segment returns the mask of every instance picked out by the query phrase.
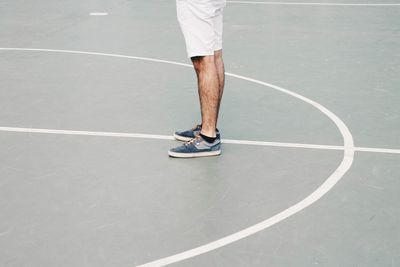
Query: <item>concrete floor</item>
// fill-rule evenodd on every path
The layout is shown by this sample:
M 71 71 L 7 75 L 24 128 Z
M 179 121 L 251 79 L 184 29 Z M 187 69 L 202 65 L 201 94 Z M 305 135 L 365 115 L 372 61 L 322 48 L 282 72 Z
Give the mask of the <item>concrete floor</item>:
M 237 145 L 225 142 L 221 157 L 189 160 L 168 159 L 167 150 L 179 143 L 166 137 L 176 130 L 191 127 L 199 121 L 197 93 L 193 69 L 184 66 L 107 55 L 77 54 L 73 50 L 141 57 L 187 63 L 184 42 L 175 17 L 175 1 L 156 0 L 138 1 L 40 1 L 4 0 L 0 5 L 0 93 L 0 266 L 137 266 L 204 245 L 261 222 L 302 201 L 327 180 L 343 161 L 343 136 L 333 121 L 314 106 L 273 88 L 228 76 L 219 127 L 224 139 L 257 141 L 259 145 Z M 400 185 L 400 93 L 398 89 L 400 73 L 400 6 L 360 6 L 274 5 L 229 3 L 225 13 L 224 52 L 227 71 L 276 85 L 311 99 L 336 114 L 348 127 L 357 148 L 355 154 L 351 168 L 327 194 L 310 206 L 262 231 L 216 250 L 172 264 L 174 266 L 400 266 L 400 209 L 398 189 Z M 63 134 L 29 132 L 26 128 L 64 130 Z M 99 132 L 123 133 L 123 137 L 99 136 Z M 321 145 L 323 149 L 299 148 L 296 144 Z M 1 48 L 34 48 L 38 51 L 6 50 Z M 108 16 L 90 16 L 89 12 L 109 12 Z M 144 138 L 128 138 L 132 134 L 145 134 Z M 358 0 L 351 3 L 379 3 Z M 67 131 L 82 131 L 71 136 Z M 82 135 L 88 131 L 97 133 L 93 135 Z

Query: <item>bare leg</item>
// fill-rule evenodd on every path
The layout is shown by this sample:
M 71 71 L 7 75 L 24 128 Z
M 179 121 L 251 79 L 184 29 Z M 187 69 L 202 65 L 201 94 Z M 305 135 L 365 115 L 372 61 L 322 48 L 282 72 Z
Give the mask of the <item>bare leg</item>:
M 219 50 L 214 52 L 214 59 L 217 70 L 219 83 L 219 95 L 218 112 L 219 114 L 219 112 L 221 101 L 223 94 L 225 82 L 225 71 L 224 64 L 222 56 L 222 50 Z
M 198 81 L 198 89 L 200 101 L 202 121 L 202 128 L 201 133 L 207 136 L 212 137 L 216 137 L 216 128 L 219 106 L 221 94 L 220 85 L 220 81 L 216 64 L 214 56 L 204 56 L 200 57 L 193 57 L 192 60 L 197 75 Z

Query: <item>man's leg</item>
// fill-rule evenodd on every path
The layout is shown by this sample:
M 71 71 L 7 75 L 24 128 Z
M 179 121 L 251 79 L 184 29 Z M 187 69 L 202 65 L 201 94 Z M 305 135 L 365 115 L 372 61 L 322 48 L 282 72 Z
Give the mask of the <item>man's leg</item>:
M 211 137 L 216 137 L 216 127 L 217 121 L 220 102 L 222 94 L 221 87 L 221 80 L 219 77 L 215 56 L 202 56 L 200 57 L 193 57 L 192 60 L 197 76 L 198 80 L 198 89 L 200 101 L 202 122 L 202 126 L 201 133 L 206 136 Z
M 217 71 L 219 83 L 219 94 L 218 113 L 219 115 L 219 112 L 220 106 L 223 94 L 225 82 L 225 71 L 224 64 L 222 56 L 222 50 L 219 50 L 214 52 L 214 59 Z
M 219 88 L 218 99 L 217 119 L 216 123 L 217 125 L 219 111 L 220 109 L 220 105 L 224 89 L 225 79 L 225 72 L 224 65 L 222 57 L 222 48 L 221 50 L 215 51 L 214 54 L 214 60 L 217 72 Z M 188 141 L 195 137 L 197 134 L 201 132 L 201 125 L 196 125 L 195 127 L 189 130 L 179 131 L 175 132 L 174 135 L 175 139 L 182 141 Z M 199 70 L 195 68 L 196 69 L 197 79 L 199 76 L 198 77 Z M 216 134 L 218 138 L 219 134 L 219 133 L 216 129 Z

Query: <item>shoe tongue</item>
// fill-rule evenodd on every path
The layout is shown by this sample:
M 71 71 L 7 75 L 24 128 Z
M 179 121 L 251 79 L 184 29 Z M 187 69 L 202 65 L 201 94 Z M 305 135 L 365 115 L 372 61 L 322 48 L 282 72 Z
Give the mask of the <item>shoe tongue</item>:
M 201 125 L 197 125 L 191 129 L 193 130 L 191 131 L 196 131 L 201 130 Z

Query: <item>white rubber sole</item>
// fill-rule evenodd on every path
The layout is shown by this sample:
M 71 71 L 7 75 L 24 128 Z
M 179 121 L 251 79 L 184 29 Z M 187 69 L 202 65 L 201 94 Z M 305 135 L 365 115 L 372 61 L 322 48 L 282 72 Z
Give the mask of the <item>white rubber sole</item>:
M 221 150 L 216 150 L 218 151 L 201 152 L 195 153 L 178 153 L 170 151 L 168 151 L 168 155 L 171 157 L 178 158 L 189 158 L 206 157 L 217 156 L 221 154 Z
M 182 141 L 186 142 L 191 140 L 193 138 L 185 137 L 184 137 L 177 135 L 174 133 L 173 135 L 176 140 Z

